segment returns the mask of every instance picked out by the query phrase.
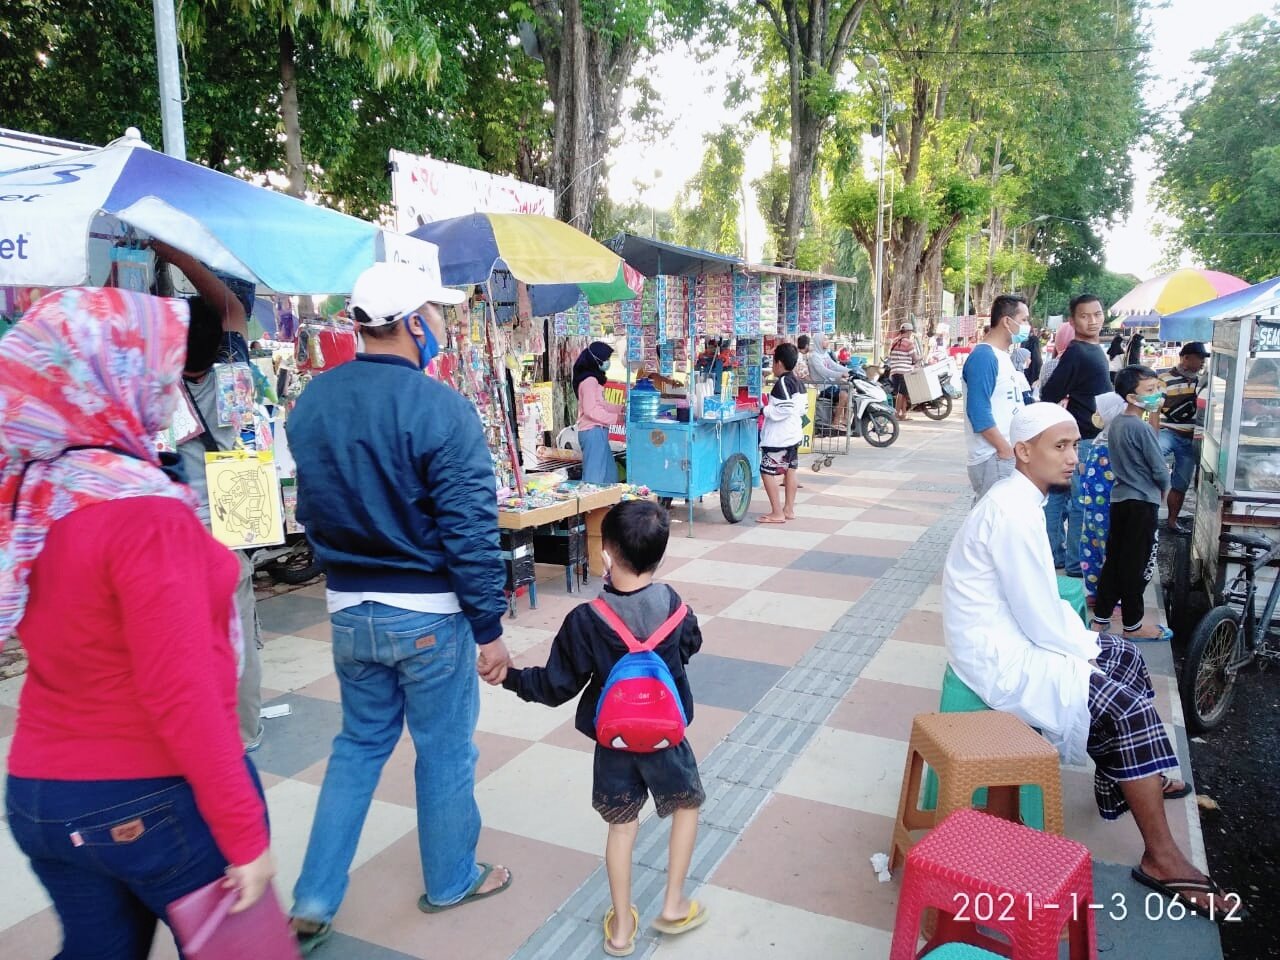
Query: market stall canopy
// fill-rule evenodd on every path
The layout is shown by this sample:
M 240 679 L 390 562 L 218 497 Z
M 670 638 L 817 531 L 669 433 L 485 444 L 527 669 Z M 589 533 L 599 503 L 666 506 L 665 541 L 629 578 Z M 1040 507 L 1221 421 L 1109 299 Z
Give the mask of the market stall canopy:
M 1273 299 L 1280 294 L 1280 276 L 1262 282 L 1222 297 L 1202 303 L 1163 317 L 1160 324 L 1161 339 L 1167 341 L 1212 340 L 1213 324 L 1215 318 L 1249 313 L 1252 306 Z
M 494 269 L 502 266 L 525 284 L 612 283 L 617 280 L 622 263 L 619 256 L 574 227 L 553 218 L 536 214 L 478 213 L 427 223 L 411 232 L 411 236 L 434 243 L 441 249 L 442 283 L 453 286 L 486 282 Z
M 1111 314 L 1121 316 L 1132 316 L 1154 313 L 1164 316 L 1242 289 L 1248 285 L 1245 281 L 1225 273 L 1195 268 L 1184 268 L 1144 281 L 1111 306 Z
M 731 273 L 735 268 L 745 266 L 745 262 L 740 258 L 673 244 L 625 233 L 621 233 L 607 241 L 608 246 L 619 253 L 626 262 L 647 277 Z
M 33 164 L 68 155 L 98 149 L 93 146 L 0 127 L 0 170 L 8 170 Z
M 138 139 L 123 138 L 104 148 L 0 172 L 4 216 L 0 224 L 0 285 L 69 286 L 86 282 L 89 274 L 88 243 L 104 213 L 125 226 L 178 247 L 216 269 L 283 294 L 349 293 L 358 274 L 377 260 L 394 259 L 438 275 L 436 248 L 353 218 L 152 150 Z

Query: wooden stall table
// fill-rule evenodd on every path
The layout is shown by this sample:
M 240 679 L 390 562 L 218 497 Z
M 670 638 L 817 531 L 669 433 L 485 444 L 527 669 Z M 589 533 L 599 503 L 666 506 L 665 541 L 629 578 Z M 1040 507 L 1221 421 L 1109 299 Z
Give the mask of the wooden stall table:
M 534 548 L 535 530 L 578 515 L 579 509 L 577 498 L 570 498 L 560 502 L 528 510 L 514 510 L 498 509 L 498 522 L 501 549 L 507 572 L 506 594 L 509 614 L 513 619 L 516 615 L 516 596 L 521 587 L 529 588 L 531 609 L 537 609 L 537 590 Z M 567 576 L 572 579 L 571 571 L 567 571 Z

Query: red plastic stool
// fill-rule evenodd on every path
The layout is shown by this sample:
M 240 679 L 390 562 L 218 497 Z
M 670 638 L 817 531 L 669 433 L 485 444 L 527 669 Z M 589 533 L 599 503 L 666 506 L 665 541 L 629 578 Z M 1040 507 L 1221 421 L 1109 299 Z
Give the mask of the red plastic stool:
M 941 944 L 955 942 L 969 943 L 1013 960 L 1058 960 L 1060 935 L 1067 928 L 1071 960 L 1097 960 L 1095 921 L 1089 906 L 1093 895 L 1091 861 L 1088 849 L 1075 841 L 1022 826 L 972 809 L 963 809 L 953 813 L 911 849 L 907 858 L 889 960 L 915 960 Z M 928 909 L 937 910 L 938 920 L 935 933 L 923 950 L 917 950 L 923 920 Z M 996 931 L 1008 940 L 1007 944 L 983 931 Z

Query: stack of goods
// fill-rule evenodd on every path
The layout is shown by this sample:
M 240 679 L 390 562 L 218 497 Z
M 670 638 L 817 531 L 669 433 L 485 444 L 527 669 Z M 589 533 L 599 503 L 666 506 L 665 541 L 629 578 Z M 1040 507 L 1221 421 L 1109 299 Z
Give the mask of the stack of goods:
M 734 279 L 731 274 L 696 276 L 692 301 L 694 322 L 698 337 L 728 337 L 734 335 Z
M 766 336 L 776 335 L 779 331 L 779 305 L 778 301 L 779 281 L 775 276 L 760 279 L 760 332 Z
M 736 345 L 736 368 L 744 374 L 749 397 L 757 399 L 761 396 L 763 385 L 762 367 L 763 353 L 763 341 L 758 338 L 749 340 L 739 340 Z
M 645 285 L 638 313 L 633 310 L 628 312 L 624 327 L 627 338 L 627 363 L 646 363 L 656 365 L 658 360 L 659 318 L 662 307 L 660 296 L 662 278 L 658 278 L 659 282 Z
M 516 489 L 514 451 L 506 405 L 505 375 L 496 372 L 489 356 L 489 312 L 482 307 L 474 310 L 451 309 L 446 315 L 457 350 L 456 363 L 451 357 L 449 365 L 440 367 L 440 379 L 450 384 L 473 402 L 480 417 L 500 494 Z
M 570 309 L 554 315 L 554 331 L 557 336 L 563 337 L 567 336 L 588 337 L 592 335 L 593 317 L 593 310 L 587 303 L 584 295 Z
M 780 296 L 782 317 L 788 336 L 811 333 L 835 333 L 835 310 L 836 298 L 834 281 L 789 281 L 782 284 L 782 292 Z
M 761 328 L 761 283 L 758 275 L 738 273 L 732 276 L 734 334 L 738 337 L 759 337 Z
M 658 277 L 654 283 L 645 287 L 645 294 L 654 287 L 654 306 L 657 319 L 658 337 L 659 341 L 678 341 L 687 339 L 689 333 L 688 306 L 688 296 L 685 277 Z

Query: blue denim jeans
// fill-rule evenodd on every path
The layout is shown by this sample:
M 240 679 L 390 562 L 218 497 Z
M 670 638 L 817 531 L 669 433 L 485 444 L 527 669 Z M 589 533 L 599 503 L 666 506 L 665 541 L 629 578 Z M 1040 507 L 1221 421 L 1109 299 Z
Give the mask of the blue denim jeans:
M 479 691 L 474 636 L 464 616 L 419 613 L 368 602 L 332 614 L 333 654 L 341 691 L 343 726 L 333 743 L 301 873 L 294 890 L 293 916 L 328 923 L 337 912 L 348 886 L 348 873 L 382 768 L 399 740 L 406 721 L 416 750 L 415 776 L 420 854 L 426 893 L 433 904 L 446 905 L 460 901 L 481 877 L 474 855 L 482 821 L 474 797 L 474 774 L 478 752 L 472 741 L 479 713 Z
M 1083 576 L 1080 560 L 1084 513 L 1080 499 L 1083 492 L 1082 484 L 1083 480 L 1082 474 L 1078 470 L 1073 474 L 1070 493 L 1067 504 L 1066 562 L 1065 567 L 1066 575 L 1079 578 Z M 1085 463 L 1093 446 L 1092 440 L 1081 440 L 1078 445 L 1077 453 L 1080 464 Z
M 167 904 L 221 877 L 227 865 L 198 809 L 188 782 L 179 777 L 100 781 L 57 781 L 10 776 L 7 783 L 6 808 L 11 833 L 53 902 L 64 930 L 59 960 L 147 960 L 158 921 L 165 919 Z M 257 773 L 246 757 L 249 771 L 261 794 Z
M 1067 516 L 1066 514 L 1070 492 L 1068 488 L 1050 490 L 1044 509 L 1046 529 L 1055 567 L 1066 567 L 1066 540 L 1065 527 Z

